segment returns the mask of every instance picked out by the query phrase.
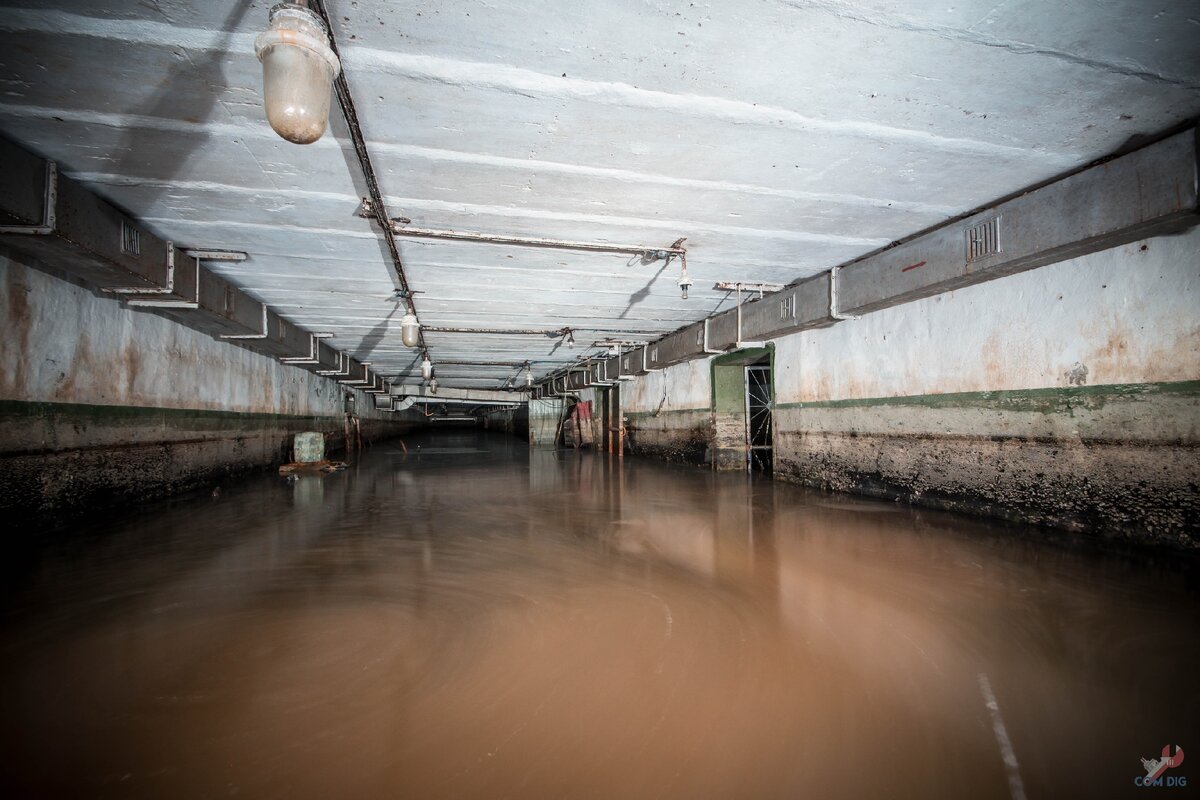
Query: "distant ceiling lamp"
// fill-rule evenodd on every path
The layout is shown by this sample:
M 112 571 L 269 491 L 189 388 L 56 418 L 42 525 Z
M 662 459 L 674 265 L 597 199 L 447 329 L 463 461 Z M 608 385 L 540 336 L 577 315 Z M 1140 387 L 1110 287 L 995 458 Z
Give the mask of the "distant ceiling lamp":
M 421 364 L 421 374 L 423 380 L 428 381 L 433 377 L 433 365 L 427 354 L 426 354 Z
M 533 384 L 533 377 L 531 367 L 527 362 L 525 370 L 526 386 L 530 388 Z
M 402 341 L 406 347 L 415 347 L 418 345 L 420 333 L 420 324 L 416 316 L 411 311 L 402 317 L 400 324 Z
M 568 348 L 572 348 L 575 346 L 575 342 L 572 330 L 568 329 L 566 339 L 566 344 Z
M 327 29 L 320 17 L 308 8 L 306 0 L 276 4 L 270 11 L 268 29 L 256 38 L 255 51 L 263 66 L 263 89 L 266 114 L 271 127 L 283 138 L 296 144 L 308 144 L 319 140 L 327 128 L 330 107 L 332 82 L 340 72 L 340 62 L 330 47 Z
M 428 386 L 430 394 L 436 394 L 438 390 L 438 382 L 435 376 L 429 382 Z

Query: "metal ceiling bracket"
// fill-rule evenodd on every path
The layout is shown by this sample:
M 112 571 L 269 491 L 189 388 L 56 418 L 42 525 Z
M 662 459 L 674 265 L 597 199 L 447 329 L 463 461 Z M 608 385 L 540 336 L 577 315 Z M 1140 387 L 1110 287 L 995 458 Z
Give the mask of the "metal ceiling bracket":
M 364 389 L 365 392 L 371 394 L 390 394 L 390 380 L 377 375 L 371 387 Z
M 607 380 L 606 362 L 598 361 L 596 367 L 595 378 L 591 378 L 592 370 L 588 369 L 588 386 L 606 388 L 613 384 Z M 602 366 L 605 371 L 605 379 L 601 379 L 599 372 Z
M 838 278 L 843 266 L 835 266 L 828 271 L 830 276 L 829 283 L 829 316 L 833 319 L 841 321 L 854 320 L 859 319 L 860 316 L 844 314 L 839 310 L 839 283 Z
M 268 315 L 268 307 L 264 302 L 262 305 L 262 332 L 257 334 L 235 335 L 220 335 L 218 338 L 222 340 L 259 340 L 268 338 L 269 334 Z
M 725 351 L 711 349 L 709 345 L 709 324 L 711 317 L 706 317 L 703 321 L 703 329 L 702 352 L 705 354 L 720 354 Z
M 627 381 L 634 380 L 635 376 L 627 375 L 622 374 L 622 362 L 623 354 L 618 353 L 617 358 L 617 373 L 615 377 L 615 381 Z
M 596 379 L 590 383 L 591 385 L 599 387 L 607 387 L 612 386 L 614 382 L 608 380 L 607 371 L 607 360 L 601 360 L 597 362 Z M 600 370 L 603 369 L 603 377 L 600 376 Z
M 651 367 L 649 364 L 649 352 L 651 348 L 648 344 L 643 347 L 643 371 L 648 373 L 651 372 L 661 371 L 662 367 Z M 655 348 L 655 358 L 657 358 L 657 348 Z
M 391 229 L 394 235 L 405 237 L 447 240 L 541 248 L 608 253 L 640 256 L 651 262 L 684 255 L 686 251 L 682 244 L 686 237 L 682 237 L 669 247 L 653 247 L 637 245 L 616 245 L 603 242 L 588 242 L 484 233 L 446 229 L 407 228 L 407 221 L 391 220 Z
M 369 367 L 372 362 L 361 362 L 364 368 L 364 374 L 362 379 L 356 380 L 343 380 L 339 379 L 338 382 L 344 385 L 354 388 L 363 388 L 374 385 L 374 380 L 370 378 L 370 372 Z
M 196 310 L 200 308 L 199 300 L 200 296 L 200 272 L 199 259 L 195 259 L 196 263 L 193 301 L 183 300 L 171 300 L 134 296 L 125 298 L 126 306 L 133 307 L 175 308 L 177 309 Z M 191 251 L 185 251 L 189 256 Z
M 737 296 L 736 307 L 736 316 L 737 334 L 733 349 L 742 349 L 764 347 L 765 342 L 750 342 L 742 340 L 742 305 L 741 294 L 744 284 L 737 282 L 736 287 Z M 760 299 L 762 298 L 764 289 L 768 284 L 757 284 L 752 288 L 759 291 Z M 718 288 L 722 288 L 723 284 L 717 284 Z
M 168 241 L 166 247 L 167 280 L 165 286 L 149 288 L 143 287 L 103 287 L 101 291 L 115 294 L 128 295 L 154 295 L 173 294 L 175 282 L 175 248 L 173 243 Z
M 215 249 L 185 249 L 184 252 L 189 256 L 197 260 L 219 261 L 232 262 L 242 262 L 248 259 L 247 253 L 239 251 Z
M 42 220 L 40 224 L 30 225 L 0 225 L 0 234 L 48 235 L 54 232 L 57 223 L 56 214 L 58 191 L 58 173 L 56 161 L 46 160 L 46 177 L 43 204 Z
M 345 377 L 350 375 L 350 358 L 348 354 L 344 352 L 338 352 L 338 358 L 339 368 L 334 370 L 316 370 L 315 373 L 319 375 L 331 377 Z
M 292 365 L 305 365 L 320 364 L 318 348 L 320 339 L 329 338 L 333 337 L 334 333 L 310 333 L 310 351 L 308 356 L 292 357 L 283 357 L 278 360 L 282 363 Z

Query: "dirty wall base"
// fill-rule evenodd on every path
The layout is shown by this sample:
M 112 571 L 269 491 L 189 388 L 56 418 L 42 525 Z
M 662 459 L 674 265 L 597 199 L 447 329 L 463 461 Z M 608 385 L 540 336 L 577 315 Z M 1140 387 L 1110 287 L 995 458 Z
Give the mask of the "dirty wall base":
M 345 450 L 345 417 L 311 417 L 178 409 L 0 401 L 0 512 L 17 518 L 64 517 L 90 510 L 142 502 L 200 488 L 212 488 L 235 475 L 266 468 L 291 460 L 292 436 L 301 431 L 320 431 L 326 436 L 327 451 Z M 360 420 L 360 434 L 363 444 L 404 433 L 413 426 L 408 421 Z
M 713 413 L 707 409 L 691 410 L 661 411 L 657 416 L 651 412 L 626 414 L 627 444 L 631 453 L 677 463 L 700 465 L 711 463 L 713 456 L 711 445 L 714 437 Z
M 974 393 L 925 398 L 892 398 L 843 404 L 805 404 L 777 409 L 775 477 L 815 487 L 1090 533 L 1102 537 L 1200 552 L 1200 449 L 1191 431 L 1200 416 L 1200 390 L 1195 381 L 1177 384 L 1013 392 Z M 995 431 L 987 436 L 970 433 L 971 429 Z

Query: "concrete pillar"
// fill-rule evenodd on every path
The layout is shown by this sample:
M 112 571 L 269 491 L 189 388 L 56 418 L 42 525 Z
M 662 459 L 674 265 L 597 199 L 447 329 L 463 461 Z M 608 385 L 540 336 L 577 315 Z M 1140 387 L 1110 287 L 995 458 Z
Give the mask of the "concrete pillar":
M 551 448 L 555 446 L 564 410 L 564 404 L 561 398 L 544 398 L 529 401 L 529 443 L 532 448 Z

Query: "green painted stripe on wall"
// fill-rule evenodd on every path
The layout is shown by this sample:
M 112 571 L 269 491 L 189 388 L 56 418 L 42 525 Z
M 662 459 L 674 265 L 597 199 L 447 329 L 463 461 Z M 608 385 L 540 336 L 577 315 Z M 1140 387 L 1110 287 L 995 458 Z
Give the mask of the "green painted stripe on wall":
M 975 407 L 988 409 L 1045 413 L 1061 412 L 1073 406 L 1099 407 L 1110 400 L 1133 399 L 1150 395 L 1171 395 L 1200 397 L 1200 380 L 1175 382 L 1124 384 L 971 392 L 813 401 L 777 404 L 776 409 L 845 408 L 887 406 L 912 406 L 934 408 L 952 408 Z

